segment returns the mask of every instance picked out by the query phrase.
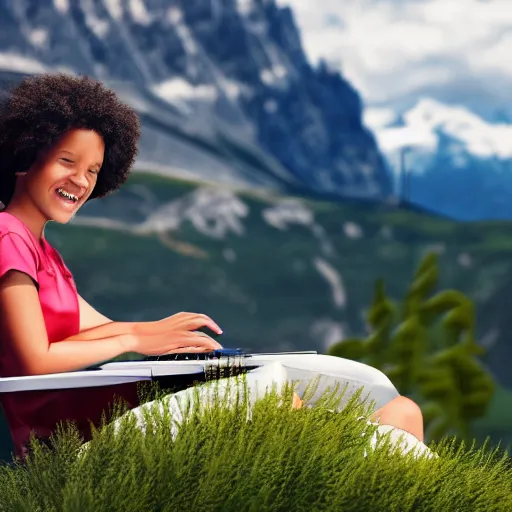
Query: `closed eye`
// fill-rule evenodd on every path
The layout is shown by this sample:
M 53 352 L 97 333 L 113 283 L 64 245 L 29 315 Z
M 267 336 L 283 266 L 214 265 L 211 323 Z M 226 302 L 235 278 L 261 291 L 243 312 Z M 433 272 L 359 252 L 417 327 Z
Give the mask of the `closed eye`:
M 73 161 L 67 158 L 63 157 L 62 156 L 61 160 L 67 163 L 74 163 Z

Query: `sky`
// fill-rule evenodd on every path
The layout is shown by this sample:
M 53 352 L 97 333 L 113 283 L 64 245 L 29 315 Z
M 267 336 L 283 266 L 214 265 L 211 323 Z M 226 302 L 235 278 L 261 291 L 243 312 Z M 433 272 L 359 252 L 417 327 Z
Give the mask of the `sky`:
M 466 106 L 484 116 L 506 108 L 512 114 L 510 95 L 512 87 L 512 0 L 278 0 L 278 4 L 291 6 L 302 34 L 305 49 L 313 63 L 324 57 L 333 65 L 340 68 L 345 77 L 359 90 L 366 105 L 402 108 L 409 108 L 423 97 L 432 97 L 440 101 Z

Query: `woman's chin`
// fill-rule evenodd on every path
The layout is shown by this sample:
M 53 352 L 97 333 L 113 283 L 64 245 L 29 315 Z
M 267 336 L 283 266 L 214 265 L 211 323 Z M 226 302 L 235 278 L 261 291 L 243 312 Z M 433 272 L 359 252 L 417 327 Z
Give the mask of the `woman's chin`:
M 63 211 L 58 212 L 54 211 L 51 216 L 50 219 L 54 222 L 61 224 L 66 224 L 70 222 L 75 216 L 77 212 L 76 211 L 72 212 L 61 212 Z
M 81 201 L 74 203 L 74 202 L 61 197 L 56 191 L 53 200 L 48 205 L 48 213 L 50 213 L 49 218 L 55 222 L 62 224 L 66 224 L 71 221 L 78 211 L 82 205 Z

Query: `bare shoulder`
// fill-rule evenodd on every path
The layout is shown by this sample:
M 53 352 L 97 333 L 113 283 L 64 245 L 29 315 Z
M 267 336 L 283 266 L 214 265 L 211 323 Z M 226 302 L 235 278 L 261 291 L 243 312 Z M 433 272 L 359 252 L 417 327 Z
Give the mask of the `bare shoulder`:
M 14 270 L 9 270 L 0 279 L 0 314 L 1 338 L 3 343 L 8 345 L 10 357 L 12 357 L 16 367 L 22 370 L 22 374 L 30 374 L 35 373 L 39 358 L 47 349 L 49 343 L 38 293 L 34 281 L 25 273 Z
M 0 294 L 2 290 L 15 287 L 32 288 L 37 294 L 37 290 L 35 284 L 32 278 L 25 273 L 14 269 L 8 271 L 2 276 L 0 276 Z
M 0 279 L 0 310 L 4 312 L 8 311 L 12 311 L 19 308 L 20 314 L 27 320 L 31 318 L 32 306 L 37 307 L 40 311 L 40 303 L 37 288 L 33 280 L 30 276 L 23 272 L 14 269 L 6 272 Z

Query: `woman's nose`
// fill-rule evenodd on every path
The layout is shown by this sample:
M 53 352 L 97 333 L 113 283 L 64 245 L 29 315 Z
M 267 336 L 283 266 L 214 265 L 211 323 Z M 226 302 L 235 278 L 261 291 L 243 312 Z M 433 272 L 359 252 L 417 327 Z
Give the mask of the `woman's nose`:
M 70 176 L 70 181 L 77 186 L 87 188 L 88 184 L 87 177 L 86 179 L 85 173 L 79 172 L 77 172 L 71 175 Z

